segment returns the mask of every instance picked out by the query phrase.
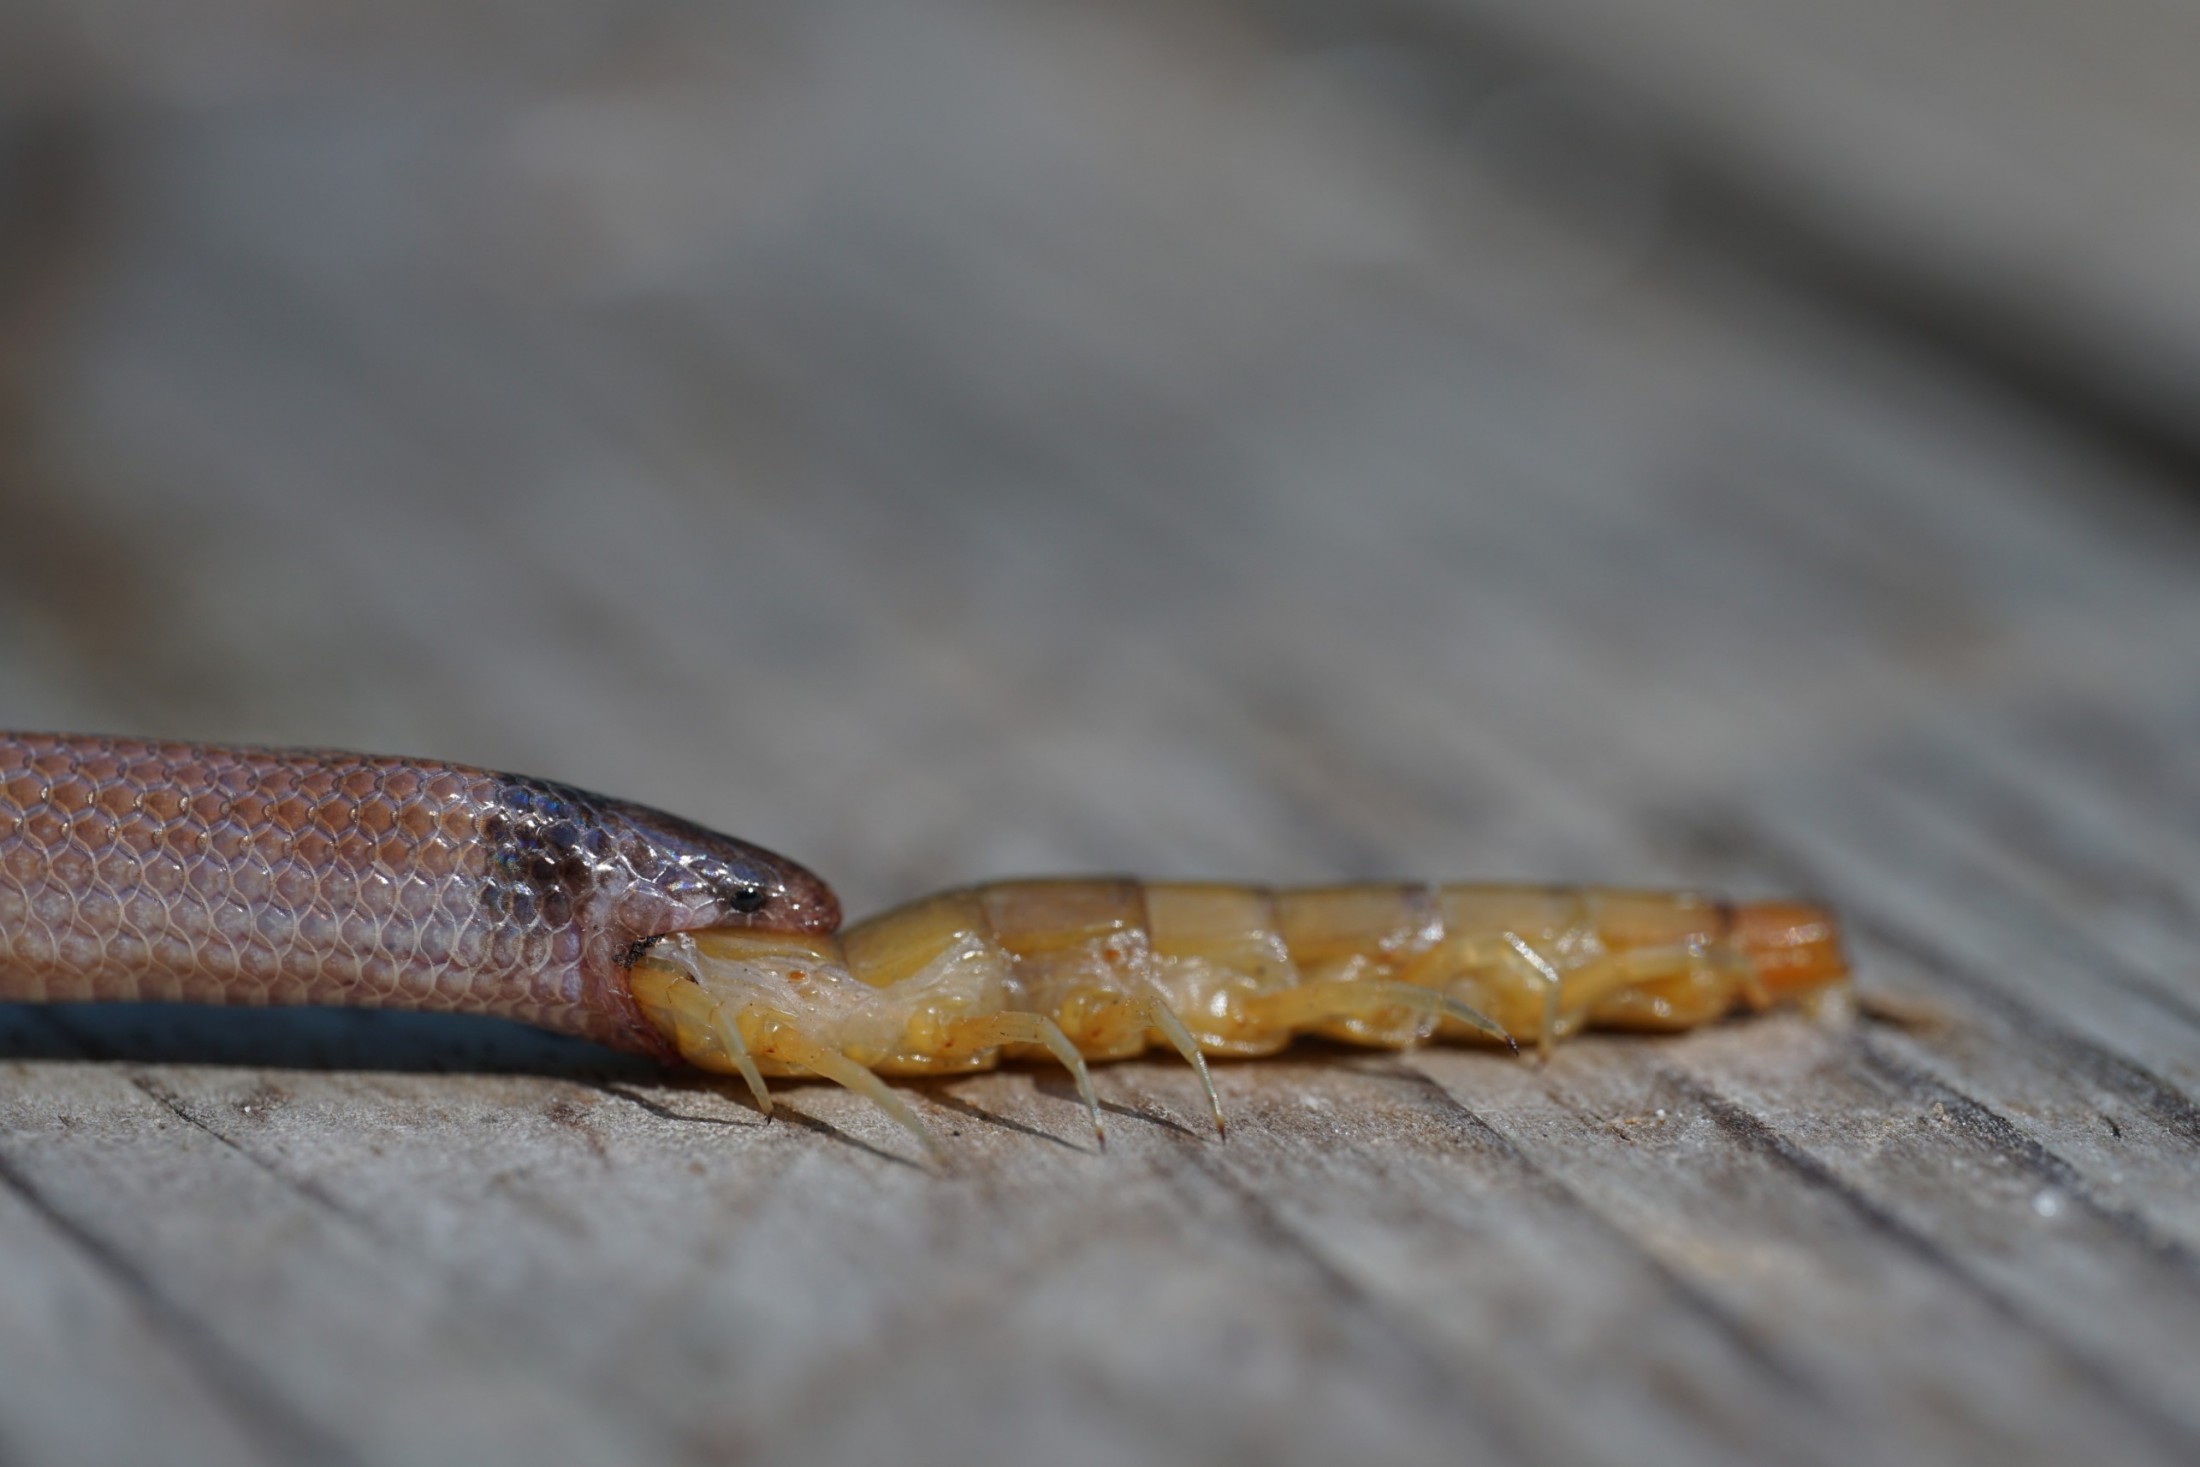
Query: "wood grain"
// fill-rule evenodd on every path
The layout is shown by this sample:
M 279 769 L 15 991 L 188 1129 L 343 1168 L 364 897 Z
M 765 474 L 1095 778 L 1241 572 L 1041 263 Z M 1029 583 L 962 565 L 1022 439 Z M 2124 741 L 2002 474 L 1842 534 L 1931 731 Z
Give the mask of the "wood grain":
M 2108 158 L 2107 135 L 2185 142 L 2183 95 L 2088 85 L 2050 103 L 1995 81 L 2046 67 L 2053 29 L 1974 76 L 1891 8 L 1804 7 L 1744 26 L 1719 5 L 1537 5 L 804 8 L 329 6 L 309 22 L 204 0 L 104 32 L 41 4 L 1 17 L 0 512 L 0 724 L 393 750 L 537 773 L 673 808 L 804 860 L 861 912 L 949 882 L 1048 870 L 1272 879 L 1528 877 L 1813 892 L 1850 914 L 1872 1017 L 1823 1029 L 1791 1015 L 1667 1040 L 1586 1039 L 1541 1068 L 1470 1050 L 1388 1056 L 1317 1047 L 1217 1071 L 1233 1137 L 1216 1145 L 1182 1066 L 1106 1067 L 1111 1150 L 1094 1154 L 1066 1080 L 1025 1071 L 915 1087 L 957 1164 L 937 1175 L 862 1101 L 806 1085 L 771 1124 L 719 1087 L 512 1026 L 417 1016 L 71 1007 L 0 1012 L 0 1462 L 825 1462 L 2184 1462 L 2200 1442 L 2200 513 L 2161 407 L 2187 388 L 2186 282 L 2057 251 L 2088 220 L 2139 219 L 2115 259 L 2176 261 L 2178 158 L 2031 195 L 1951 142 Z M 2182 22 L 2127 6 L 2089 31 L 2088 75 L 2171 65 Z M 1984 299 L 2027 342 L 2092 343 L 2042 379 L 1964 327 Z M 2045 255 L 2077 283 L 2027 293 Z

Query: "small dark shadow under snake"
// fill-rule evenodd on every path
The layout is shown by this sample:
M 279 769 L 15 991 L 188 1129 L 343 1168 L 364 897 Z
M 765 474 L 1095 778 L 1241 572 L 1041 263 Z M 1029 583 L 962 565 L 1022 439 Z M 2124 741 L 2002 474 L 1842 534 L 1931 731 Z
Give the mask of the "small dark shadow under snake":
M 485 1016 L 309 1007 L 258 1009 L 158 1003 L 112 1004 L 0 1004 L 0 1060 L 99 1060 L 154 1064 L 221 1065 L 241 1068 L 537 1075 L 589 1083 L 610 1079 L 643 1080 L 663 1075 L 654 1062 L 510 1021 Z

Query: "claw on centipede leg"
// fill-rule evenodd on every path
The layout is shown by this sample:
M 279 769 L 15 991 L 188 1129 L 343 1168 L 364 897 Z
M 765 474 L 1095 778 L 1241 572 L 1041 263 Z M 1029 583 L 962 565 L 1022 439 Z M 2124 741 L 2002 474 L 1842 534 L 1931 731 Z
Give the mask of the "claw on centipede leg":
M 1205 1058 L 1196 1040 L 1178 1017 L 1157 994 L 1146 999 L 1144 1006 L 1149 1023 L 1163 1034 L 1184 1059 L 1194 1068 L 1206 1097 L 1219 1140 L 1227 1141 L 1226 1119 Z
M 921 1143 L 930 1159 L 942 1170 L 949 1170 L 947 1155 L 934 1133 L 899 1096 L 873 1072 L 837 1051 L 803 1037 L 783 1020 L 779 1020 L 771 1034 L 769 1047 L 775 1055 L 869 1099 Z

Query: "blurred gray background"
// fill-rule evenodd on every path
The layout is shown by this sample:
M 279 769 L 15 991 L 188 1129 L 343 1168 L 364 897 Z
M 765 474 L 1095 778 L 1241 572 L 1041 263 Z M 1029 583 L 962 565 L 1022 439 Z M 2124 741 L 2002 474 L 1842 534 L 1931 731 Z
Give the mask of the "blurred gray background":
M 967 1159 L 955 1177 L 923 1174 L 860 1102 L 809 1086 L 774 1126 L 709 1087 L 488 1028 L 393 1020 L 6 1013 L 0 1091 L 0 1460 L 340 1461 L 1047 1460 L 2178 1461 L 2200 1454 L 2200 478 L 2200 10 L 2154 3 L 1603 0 L 911 5 L 0 0 L 0 725 L 393 750 L 520 769 L 668 806 L 808 861 L 860 912 L 961 880 L 1073 869 L 1278 880 L 1511 877 L 1823 892 L 1851 918 L 1867 988 L 1934 1017 L 1833 1033 L 1783 1018 L 1669 1042 L 1585 1041 L 1541 1071 L 1470 1053 L 1374 1059 L 1318 1050 L 1220 1075 L 1242 1133 L 1216 1149 L 1177 1069 L 1107 1071 L 1118 1149 L 1089 1157 L 1054 1081 L 1018 1073 L 920 1092 Z

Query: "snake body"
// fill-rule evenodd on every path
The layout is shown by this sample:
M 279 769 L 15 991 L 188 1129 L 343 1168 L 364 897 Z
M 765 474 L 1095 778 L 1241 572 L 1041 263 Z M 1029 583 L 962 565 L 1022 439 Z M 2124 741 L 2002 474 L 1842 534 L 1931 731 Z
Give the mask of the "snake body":
M 636 1008 L 625 974 L 633 954 L 653 939 L 708 927 L 830 932 L 839 923 L 838 903 L 821 880 L 785 858 L 661 812 L 550 782 L 452 764 L 334 752 L 235 748 L 90 736 L 0 733 L 0 1001 L 137 1000 L 390 1007 L 494 1014 L 668 1059 L 674 1050 Z

